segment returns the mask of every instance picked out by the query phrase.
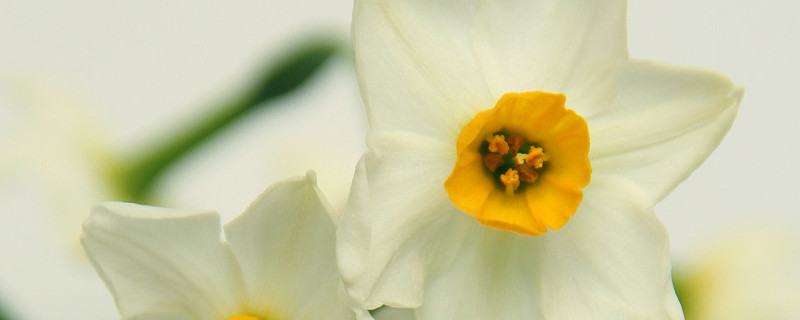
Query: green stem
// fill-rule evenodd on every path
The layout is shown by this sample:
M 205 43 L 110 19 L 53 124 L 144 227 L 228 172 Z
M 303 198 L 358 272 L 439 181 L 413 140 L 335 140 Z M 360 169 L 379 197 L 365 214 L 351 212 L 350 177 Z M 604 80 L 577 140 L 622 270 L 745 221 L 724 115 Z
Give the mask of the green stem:
M 16 318 L 12 317 L 3 304 L 0 304 L 0 320 L 11 320 Z
M 321 39 L 315 39 L 297 47 L 279 59 L 265 74 L 254 81 L 252 87 L 243 94 L 228 102 L 190 126 L 176 132 L 162 142 L 159 146 L 146 150 L 117 173 L 120 191 L 127 201 L 146 202 L 150 196 L 154 185 L 165 172 L 204 142 L 256 109 L 271 106 L 268 102 L 291 92 L 298 88 L 307 81 L 342 47 L 339 42 Z
M 674 289 L 685 315 L 686 319 L 693 319 L 694 314 L 693 313 L 696 301 L 693 293 L 698 288 L 693 288 L 690 280 L 689 282 L 688 275 L 674 264 L 673 265 L 672 277 Z

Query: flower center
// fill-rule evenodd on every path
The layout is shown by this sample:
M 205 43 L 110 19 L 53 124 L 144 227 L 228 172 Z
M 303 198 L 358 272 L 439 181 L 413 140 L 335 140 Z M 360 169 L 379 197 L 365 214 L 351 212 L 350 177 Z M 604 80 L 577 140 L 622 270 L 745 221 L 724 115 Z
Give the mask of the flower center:
M 510 134 L 500 131 L 486 137 L 479 150 L 483 157 L 485 167 L 496 177 L 496 181 L 503 184 L 506 193 L 512 194 L 520 188 L 537 181 L 539 173 L 543 169 L 545 161 L 549 160 L 549 156 L 544 153 L 543 149 L 527 141 L 522 135 L 516 134 Z
M 572 110 L 565 108 L 566 96 L 538 91 L 521 93 L 507 93 L 499 100 L 494 108 L 480 112 L 464 127 L 459 135 L 456 148 L 456 162 L 453 171 L 444 185 L 450 199 L 455 206 L 487 226 L 528 235 L 537 235 L 561 228 L 576 211 L 582 198 L 582 189 L 590 182 L 591 168 L 588 157 L 589 145 L 588 127 L 586 121 Z
M 247 315 L 235 315 L 231 317 L 226 320 L 260 320 L 256 317 L 255 317 Z

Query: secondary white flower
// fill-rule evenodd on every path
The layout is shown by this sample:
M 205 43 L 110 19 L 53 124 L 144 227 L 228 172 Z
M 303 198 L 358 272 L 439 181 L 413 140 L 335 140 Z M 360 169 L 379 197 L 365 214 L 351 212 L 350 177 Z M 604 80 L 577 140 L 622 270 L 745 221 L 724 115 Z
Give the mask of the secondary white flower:
M 78 252 L 79 246 L 77 241 L 86 210 L 99 201 L 115 197 L 115 192 L 108 169 L 114 165 L 113 150 L 107 139 L 109 135 L 79 97 L 75 93 L 75 89 L 46 75 L 35 75 L 23 74 L 12 78 L 7 94 L 14 98 L 15 107 L 11 112 L 17 111 L 18 116 L 10 128 L 3 128 L 0 140 L 0 174 L 23 173 L 39 182 L 43 194 L 48 198 L 44 202 L 53 216 L 57 231 L 62 232 L 62 242 Z M 26 207 L 27 214 L 35 210 Z
M 653 211 L 653 205 L 690 174 L 718 144 L 734 120 L 743 91 L 722 75 L 707 71 L 628 59 L 626 39 L 626 1 L 400 1 L 356 0 L 353 23 L 354 50 L 359 81 L 369 117 L 368 150 L 360 160 L 337 240 L 337 256 L 347 292 L 369 310 L 383 304 L 416 309 L 417 317 L 427 319 L 516 319 L 681 318 L 681 311 L 671 283 L 667 232 Z
M 0 206 L 4 209 L 0 240 L 3 264 L 0 268 L 0 303 L 22 319 L 108 319 L 116 313 L 113 303 L 102 283 L 93 272 L 79 244 L 81 225 L 89 208 L 103 199 L 115 198 L 117 194 L 107 170 L 116 160 L 110 132 L 106 130 L 75 87 L 48 72 L 25 71 L 0 75 L 0 164 Z M 21 237 L 30 237 L 32 241 L 16 241 Z
M 768 226 L 762 221 L 749 223 L 744 227 L 729 231 L 714 238 L 703 246 L 702 250 L 697 252 L 696 257 L 679 269 L 679 279 L 681 299 L 687 318 L 701 320 L 726 319 L 796 319 L 800 313 L 800 245 L 800 238 L 796 232 L 796 226 L 789 224 L 778 226 Z
M 323 319 L 355 319 L 354 312 L 337 298 L 339 278 L 334 259 L 335 224 L 330 206 L 318 190 L 313 172 L 309 172 L 304 179 L 293 179 L 278 183 L 269 188 L 238 217 L 224 226 L 224 241 L 221 235 L 220 219 L 217 212 L 166 209 L 119 202 L 108 202 L 96 207 L 85 223 L 82 242 L 96 269 L 114 297 L 123 319 L 183 319 L 208 320 Z

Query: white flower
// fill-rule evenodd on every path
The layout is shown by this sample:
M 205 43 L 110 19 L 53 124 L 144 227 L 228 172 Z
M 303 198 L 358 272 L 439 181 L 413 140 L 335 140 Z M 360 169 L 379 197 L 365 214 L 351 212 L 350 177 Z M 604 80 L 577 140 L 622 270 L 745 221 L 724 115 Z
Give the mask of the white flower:
M 3 209 L 3 226 L 0 230 L 4 263 L 0 269 L 0 303 L 13 315 L 28 319 L 106 319 L 116 314 L 112 301 L 102 283 L 96 276 L 85 258 L 79 243 L 81 224 L 92 205 L 104 199 L 115 198 L 117 194 L 108 170 L 116 159 L 110 133 L 90 110 L 78 89 L 48 72 L 26 70 L 4 76 L 0 85 L 0 189 L 0 205 Z M 32 241 L 16 241 L 25 236 Z
M 800 313 L 800 245 L 800 238 L 796 233 L 796 227 L 790 223 L 782 225 L 767 225 L 762 221 L 753 221 L 737 229 L 728 231 L 715 237 L 707 243 L 695 254 L 695 258 L 677 270 L 676 287 L 680 287 L 681 301 L 689 319 L 709 320 L 716 319 L 796 319 Z
M 355 315 L 348 306 L 337 299 L 339 278 L 334 259 L 335 226 L 330 206 L 318 190 L 313 172 L 309 172 L 305 179 L 292 179 L 274 185 L 266 191 L 243 213 L 224 227 L 224 241 L 221 234 L 220 219 L 217 212 L 166 209 L 119 202 L 108 202 L 96 207 L 85 223 L 82 242 L 92 262 L 114 297 L 123 319 L 225 319 L 248 320 L 261 319 L 354 319 Z
M 652 208 L 703 161 L 718 144 L 734 120 L 743 91 L 719 73 L 629 59 L 626 47 L 626 1 L 426 1 L 356 0 L 353 21 L 354 52 L 359 81 L 369 118 L 368 150 L 360 160 L 337 238 L 337 258 L 347 292 L 368 309 L 384 305 L 416 309 L 418 319 L 534 319 L 681 318 L 681 312 L 671 281 L 668 236 Z M 514 135 L 524 138 L 516 146 L 530 144 L 543 149 L 511 148 Z
M 80 233 L 80 225 L 85 216 L 85 211 L 100 200 L 115 197 L 115 191 L 109 174 L 111 166 L 115 166 L 111 144 L 107 140 L 109 135 L 79 97 L 75 93 L 75 89 L 46 75 L 20 74 L 11 80 L 9 94 L 18 100 L 12 111 L 18 111 L 18 119 L 9 130 L 3 130 L 0 140 L 0 178 L 6 178 L 3 174 L 24 173 L 38 182 L 43 194 L 47 196 L 45 203 L 49 212 L 53 212 L 53 219 L 62 238 L 61 242 L 79 250 L 77 239 Z M 36 210 L 26 207 L 26 215 Z

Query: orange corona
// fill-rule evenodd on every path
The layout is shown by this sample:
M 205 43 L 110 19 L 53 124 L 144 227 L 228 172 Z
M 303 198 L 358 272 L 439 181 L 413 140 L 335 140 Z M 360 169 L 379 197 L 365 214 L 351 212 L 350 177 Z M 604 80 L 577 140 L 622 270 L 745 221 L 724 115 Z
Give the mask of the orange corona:
M 487 226 L 528 235 L 538 235 L 561 228 L 577 210 L 582 198 L 582 188 L 589 183 L 591 176 L 591 166 L 588 158 L 589 146 L 589 136 L 587 123 L 581 116 L 565 107 L 566 96 L 538 91 L 521 93 L 508 93 L 502 96 L 494 108 L 480 112 L 462 129 L 457 141 L 457 160 L 453 171 L 444 185 L 450 199 L 455 206 Z

